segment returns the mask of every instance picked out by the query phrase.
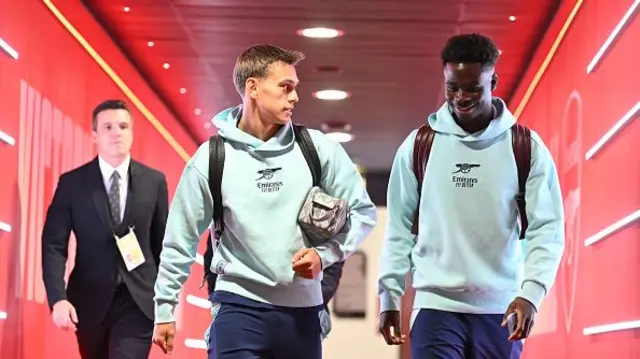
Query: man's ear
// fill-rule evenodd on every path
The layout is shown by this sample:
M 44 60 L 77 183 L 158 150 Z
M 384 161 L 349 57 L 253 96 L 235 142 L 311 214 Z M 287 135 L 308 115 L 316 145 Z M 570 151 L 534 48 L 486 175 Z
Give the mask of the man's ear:
M 258 88 L 258 83 L 257 79 L 253 78 L 248 78 L 245 84 L 245 94 L 251 98 L 256 100 L 258 92 L 257 86 Z
M 498 78 L 497 74 L 494 73 L 492 76 L 491 83 L 491 90 L 494 91 L 497 87 L 498 82 Z

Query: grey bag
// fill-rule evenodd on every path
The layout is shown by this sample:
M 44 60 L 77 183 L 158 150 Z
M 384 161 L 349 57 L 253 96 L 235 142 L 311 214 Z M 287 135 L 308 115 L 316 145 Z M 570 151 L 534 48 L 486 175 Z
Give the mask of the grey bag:
M 337 235 L 346 223 L 348 210 L 348 204 L 346 200 L 333 197 L 324 192 L 320 187 L 313 187 L 307 196 L 298 217 L 298 221 L 300 226 L 307 236 L 313 247 L 318 246 L 330 240 Z
M 313 185 L 304 202 L 298 217 L 298 222 L 302 230 L 306 236 L 311 246 L 316 246 L 321 245 L 330 240 L 342 229 L 346 222 L 348 210 L 348 202 L 342 199 L 336 198 L 327 194 L 321 189 L 320 182 L 322 175 L 322 167 L 316 150 L 310 135 L 305 127 L 298 125 L 294 125 L 294 130 L 297 141 L 311 171 L 313 181 Z

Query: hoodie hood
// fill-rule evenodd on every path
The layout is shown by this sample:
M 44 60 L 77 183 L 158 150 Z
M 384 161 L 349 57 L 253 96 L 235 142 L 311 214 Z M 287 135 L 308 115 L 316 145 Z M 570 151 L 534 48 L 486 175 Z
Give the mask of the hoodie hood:
M 472 142 L 490 140 L 495 138 L 501 135 L 512 127 L 516 123 L 516 119 L 512 113 L 508 110 L 506 105 L 502 99 L 498 98 L 493 98 L 492 103 L 496 108 L 498 116 L 491 121 L 486 129 L 480 131 L 472 134 L 465 132 L 456 122 L 450 111 L 446 101 L 437 112 L 429 116 L 428 121 L 429 125 L 436 131 L 455 135 L 459 137 L 462 142 Z
M 224 110 L 214 116 L 212 122 L 218 129 L 218 134 L 226 140 L 247 146 L 249 151 L 256 152 L 280 152 L 289 150 L 293 145 L 295 141 L 293 129 L 291 122 L 285 125 L 271 138 L 266 141 L 263 141 L 245 132 L 238 128 L 238 123 L 242 114 L 242 105 L 238 105 Z

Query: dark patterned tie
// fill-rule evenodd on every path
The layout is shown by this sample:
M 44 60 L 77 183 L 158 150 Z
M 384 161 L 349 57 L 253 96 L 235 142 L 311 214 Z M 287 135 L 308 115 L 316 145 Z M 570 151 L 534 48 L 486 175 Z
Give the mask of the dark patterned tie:
M 114 171 L 111 177 L 111 184 L 108 197 L 111 214 L 113 222 L 116 227 L 120 225 L 121 220 L 120 205 L 120 193 L 119 182 L 120 176 L 118 172 Z

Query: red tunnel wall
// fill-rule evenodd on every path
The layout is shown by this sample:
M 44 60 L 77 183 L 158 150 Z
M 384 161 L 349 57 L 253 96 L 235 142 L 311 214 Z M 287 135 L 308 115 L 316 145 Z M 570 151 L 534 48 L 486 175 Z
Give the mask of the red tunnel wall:
M 53 194 L 59 174 L 94 158 L 95 152 L 91 139 L 91 110 L 100 102 L 109 98 L 120 98 L 132 103 L 105 72 L 53 14 L 43 0 L 1 0 L 0 5 L 0 36 L 20 54 L 16 61 L 0 50 L 0 130 L 15 139 L 14 147 L 0 141 L 0 161 L 2 168 L 0 179 L 0 220 L 13 226 L 9 234 L 0 230 L 0 311 L 7 313 L 7 319 L 0 319 L 0 359 L 40 359 L 79 358 L 74 334 L 55 329 L 50 318 L 41 277 L 40 254 L 40 235 L 45 212 Z M 195 150 L 197 145 L 124 56 L 79 0 L 58 0 L 53 3 L 76 29 L 103 58 L 190 156 Z M 166 173 L 170 196 L 176 187 L 185 162 L 140 111 L 134 110 L 134 133 L 133 158 Z M 179 308 L 179 339 L 174 357 L 181 358 L 204 354 L 201 350 L 184 348 L 184 339 L 191 337 L 199 339 L 208 322 L 208 311 L 192 306 Z M 189 280 L 185 292 L 197 291 L 197 280 Z M 195 265 L 194 276 L 201 276 L 201 266 Z M 152 358 L 165 357 L 154 350 Z
M 640 228 L 638 220 L 613 234 L 590 246 L 585 246 L 585 241 L 617 221 L 638 212 L 640 208 L 640 162 L 638 155 L 640 128 L 637 118 L 640 111 L 594 156 L 587 160 L 587 152 L 629 111 L 640 104 L 640 74 L 636 64 L 640 55 L 640 21 L 638 8 L 591 73 L 587 74 L 587 66 L 632 5 L 635 0 L 595 0 L 583 2 L 520 117 L 521 122 L 532 127 L 542 136 L 555 158 L 564 195 L 567 247 L 556 285 L 546 299 L 537 320 L 536 334 L 525 343 L 525 358 L 631 359 L 640 357 L 640 342 L 637 329 L 624 330 L 596 335 L 585 335 L 583 330 L 612 329 L 601 325 L 625 323 L 633 327 L 631 321 L 640 320 Z M 535 56 L 511 104 L 512 110 L 516 108 L 577 1 L 565 1 Z
M 635 358 L 640 356 L 640 344 L 635 331 L 629 330 L 585 336 L 583 329 L 640 319 L 638 274 L 640 230 L 637 222 L 586 248 L 584 240 L 640 208 L 640 168 L 636 141 L 640 139 L 640 131 L 635 117 L 592 158 L 585 159 L 586 152 L 621 118 L 640 101 L 640 73 L 633 66 L 640 52 L 634 44 L 640 37 L 640 21 L 635 17 L 628 22 L 592 73 L 586 74 L 586 67 L 631 5 L 633 0 L 584 1 L 519 119 L 539 132 L 556 158 L 564 192 L 567 215 L 567 250 L 559 276 L 538 317 L 535 335 L 526 342 L 525 358 Z M 15 147 L 0 143 L 0 162 L 4 166 L 0 181 L 0 221 L 13 225 L 11 233 L 0 232 L 0 310 L 8 313 L 7 320 L 0 319 L 0 358 L 78 358 L 74 336 L 53 328 L 45 303 L 39 269 L 39 230 L 59 174 L 92 158 L 94 151 L 90 141 L 90 110 L 101 100 L 112 97 L 125 97 L 113 82 L 52 14 L 41 0 L 0 1 L 0 37 L 10 43 L 21 55 L 17 61 L 0 52 L 0 129 L 16 139 Z M 61 0 L 53 2 L 187 151 L 191 155 L 196 145 L 78 0 Z M 136 111 L 134 157 L 165 172 L 172 193 L 185 163 L 140 112 Z M 510 106 L 515 110 L 576 2 L 565 1 L 536 54 Z M 178 310 L 182 318 L 175 358 L 204 354 L 181 344 L 188 338 L 199 339 L 208 320 L 202 309 L 190 305 Z M 190 280 L 184 292 L 197 294 L 197 280 Z M 201 268 L 195 265 L 194 276 L 199 276 Z M 154 351 L 153 358 L 163 357 Z

